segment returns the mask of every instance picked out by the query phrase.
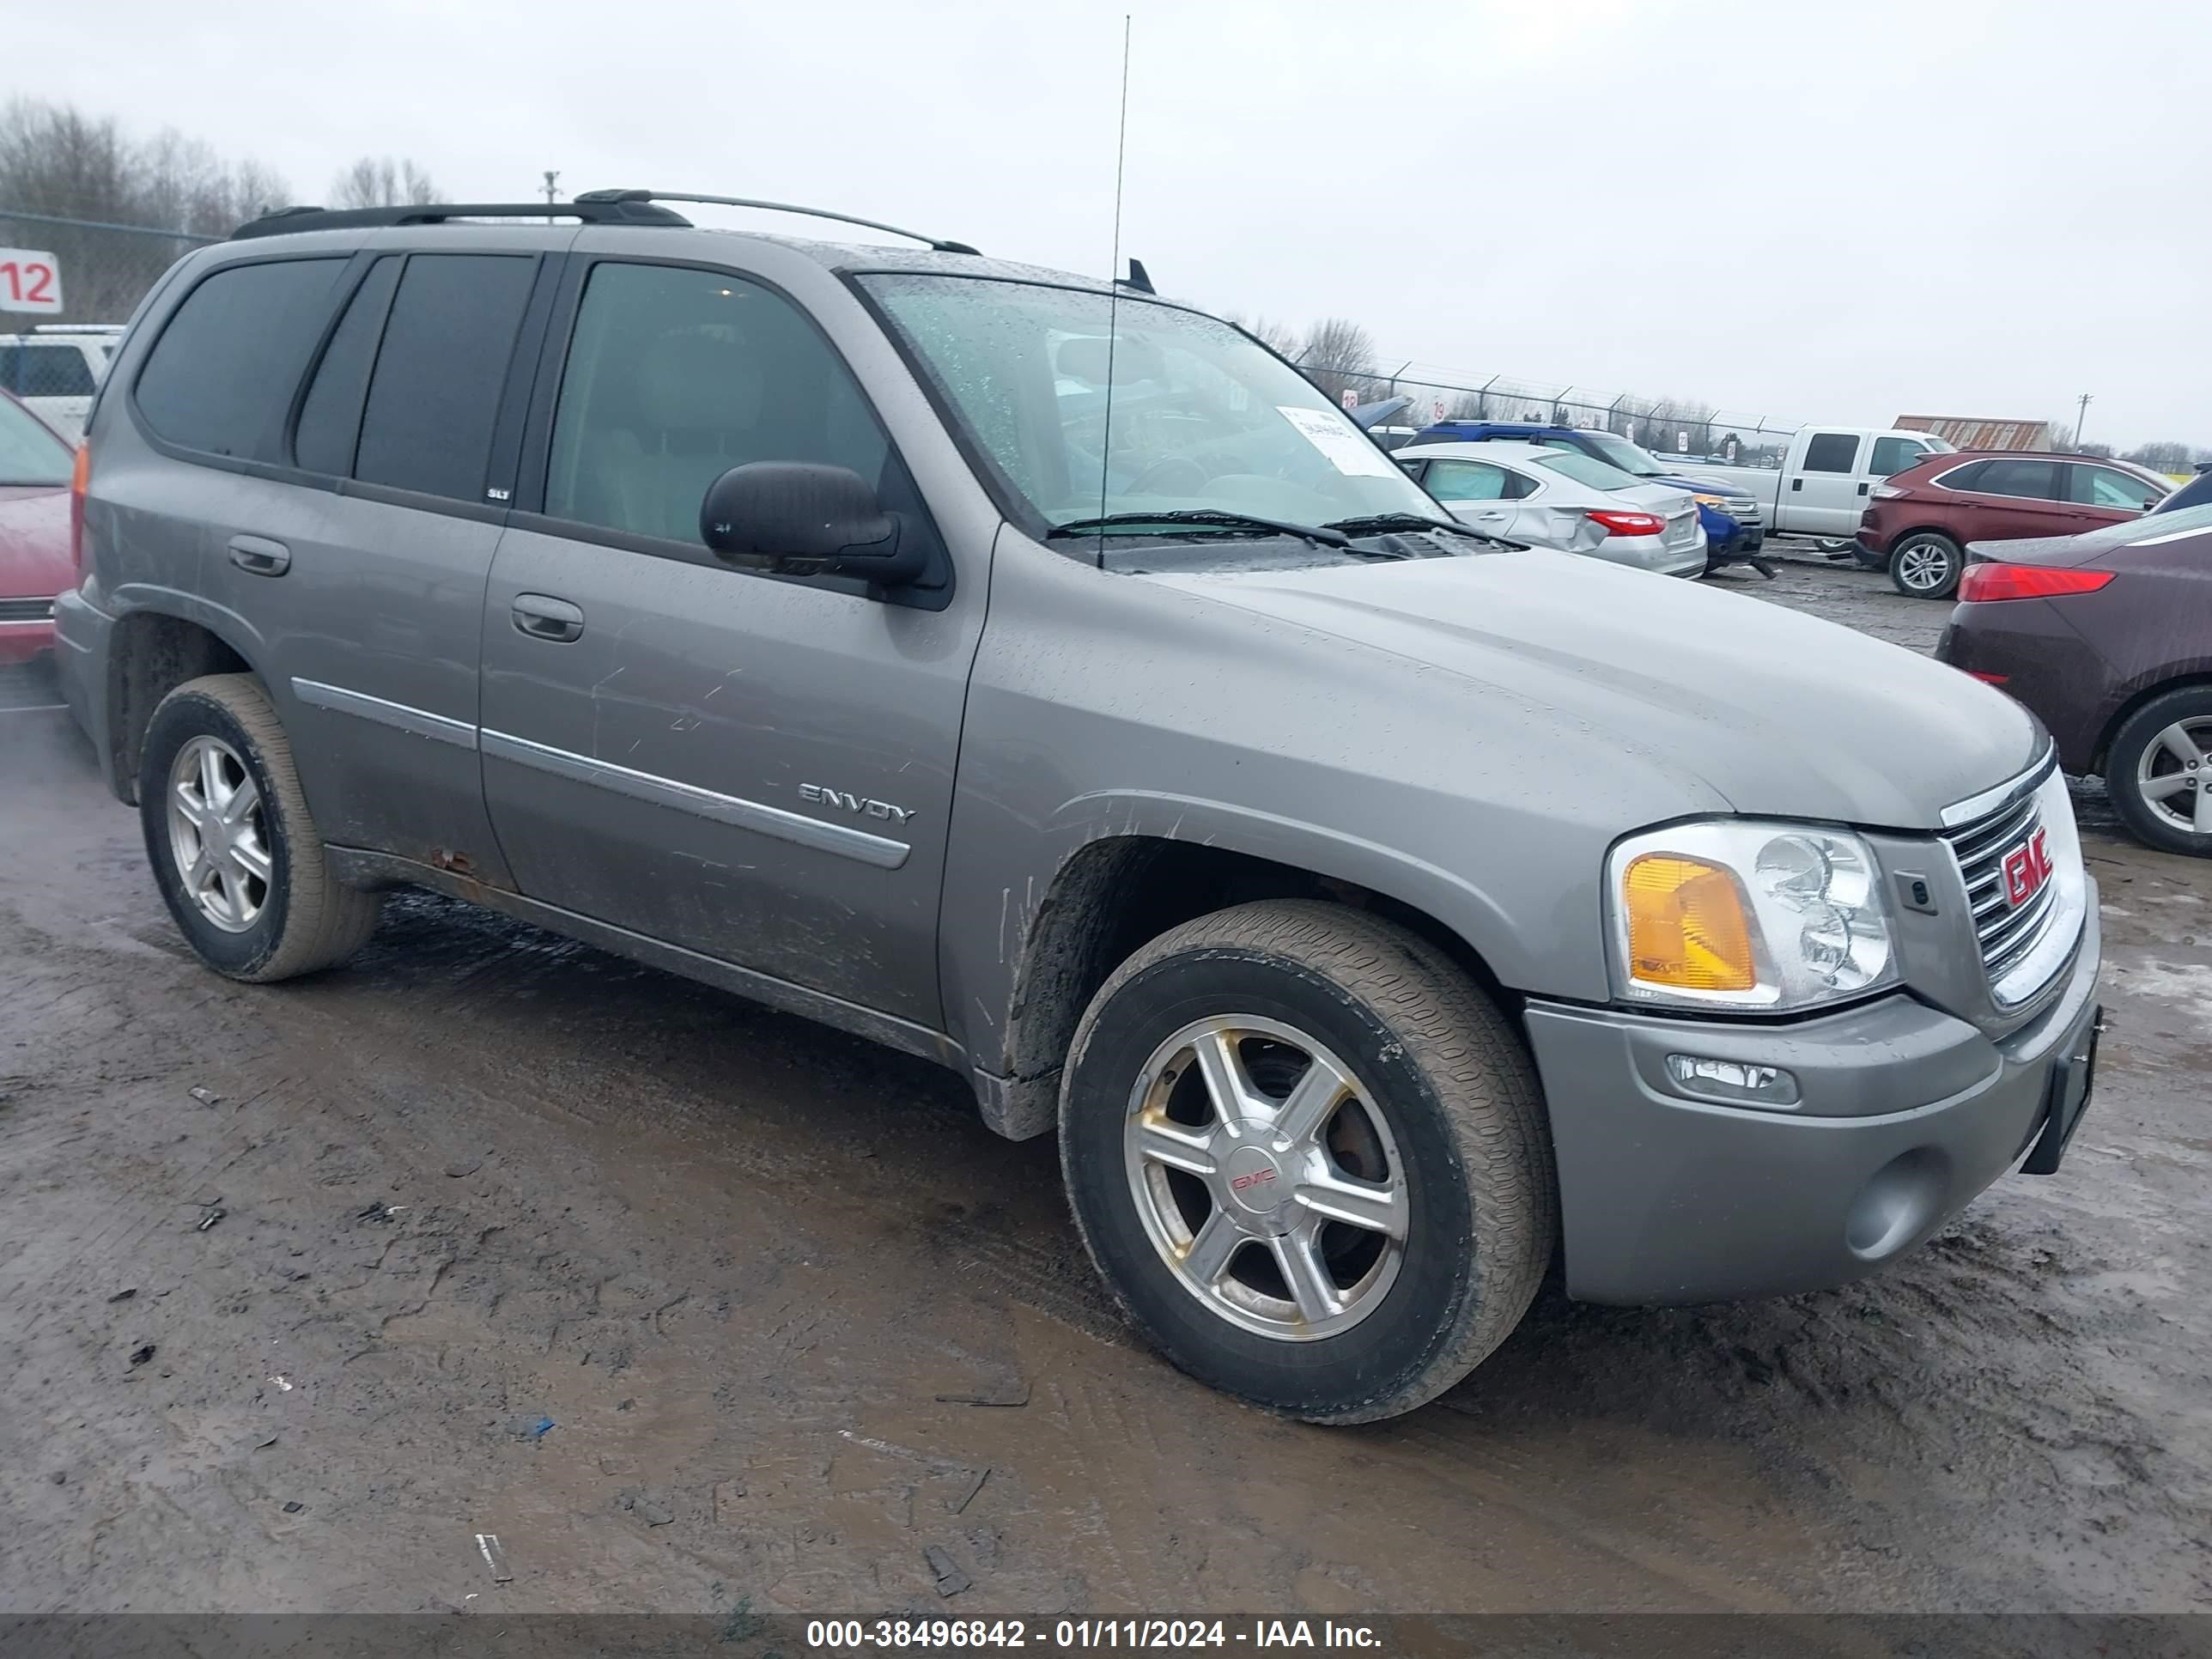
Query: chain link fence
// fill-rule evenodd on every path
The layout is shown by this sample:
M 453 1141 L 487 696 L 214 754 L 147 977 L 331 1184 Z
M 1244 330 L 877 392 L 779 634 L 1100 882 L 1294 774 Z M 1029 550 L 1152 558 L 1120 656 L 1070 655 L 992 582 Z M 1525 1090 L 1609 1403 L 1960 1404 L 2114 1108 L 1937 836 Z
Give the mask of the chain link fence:
M 1360 404 L 1406 396 L 1412 404 L 1390 423 L 1414 428 L 1448 418 L 1539 422 L 1607 430 L 1657 453 L 1750 466 L 1778 466 L 1798 422 L 1761 415 L 1744 415 L 1680 399 L 1614 395 L 1499 375 L 1477 381 L 1307 367 L 1305 373 L 1329 396 Z M 80 354 L 44 349 L 57 327 L 122 324 L 169 264 L 194 247 L 221 237 L 26 211 L 0 203 L 0 245 L 52 254 L 64 303 L 60 311 L 22 315 L 0 309 L 0 386 L 20 396 L 52 398 L 71 396 L 84 372 Z
M 15 270 L 0 270 L 0 388 L 25 399 L 68 435 L 106 362 L 106 352 L 84 349 L 84 331 L 90 325 L 119 325 L 126 322 L 144 295 L 178 257 L 218 237 L 26 211 L 0 203 L 0 246 L 47 256 L 39 262 L 13 261 Z
M 1799 422 L 1771 416 L 1736 413 L 1678 398 L 1650 398 L 1500 376 L 1483 380 L 1457 381 L 1411 375 L 1307 368 L 1307 376 L 1333 398 L 1363 404 L 1404 396 L 1413 400 L 1406 412 L 1391 417 L 1391 424 L 1417 428 L 1445 419 L 1538 422 L 1607 431 L 1658 453 L 1745 466 L 1779 467 Z

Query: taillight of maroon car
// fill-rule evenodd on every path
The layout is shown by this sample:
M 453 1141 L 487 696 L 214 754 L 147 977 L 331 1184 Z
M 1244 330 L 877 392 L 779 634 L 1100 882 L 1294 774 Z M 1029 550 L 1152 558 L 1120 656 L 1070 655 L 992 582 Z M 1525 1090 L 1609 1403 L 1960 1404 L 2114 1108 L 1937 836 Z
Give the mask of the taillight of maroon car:
M 84 529 L 85 509 L 91 474 L 89 445 L 88 441 L 80 443 L 76 453 L 70 489 L 70 528 L 72 565 L 77 584 L 81 586 L 86 576 Z
M 1968 564 L 1961 578 L 1956 598 L 1962 603 L 1982 603 L 2034 598 L 2056 598 L 2098 591 L 2111 582 L 2117 573 L 2108 570 L 2009 563 L 1996 561 Z

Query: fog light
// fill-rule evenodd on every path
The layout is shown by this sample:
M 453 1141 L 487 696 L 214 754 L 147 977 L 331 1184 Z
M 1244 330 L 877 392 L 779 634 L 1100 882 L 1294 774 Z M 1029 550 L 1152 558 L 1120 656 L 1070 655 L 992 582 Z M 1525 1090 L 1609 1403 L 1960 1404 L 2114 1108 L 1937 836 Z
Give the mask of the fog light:
M 1667 1058 L 1667 1068 L 1674 1081 L 1686 1091 L 1714 1099 L 1775 1107 L 1793 1107 L 1801 1101 L 1797 1081 L 1793 1073 L 1779 1067 L 1720 1059 L 1671 1053 Z

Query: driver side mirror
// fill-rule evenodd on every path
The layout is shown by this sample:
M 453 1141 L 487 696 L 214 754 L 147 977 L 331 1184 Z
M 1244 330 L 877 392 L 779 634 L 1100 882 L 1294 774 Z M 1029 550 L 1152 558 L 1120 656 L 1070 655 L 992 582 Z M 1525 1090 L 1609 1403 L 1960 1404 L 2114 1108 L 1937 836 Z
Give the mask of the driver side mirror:
M 791 575 L 831 574 L 854 577 L 886 587 L 910 583 L 924 574 L 926 550 L 912 538 L 902 538 L 900 520 L 882 507 L 873 488 L 848 467 L 786 461 L 750 463 L 726 471 L 708 487 L 701 508 L 702 540 L 716 556 L 735 565 Z

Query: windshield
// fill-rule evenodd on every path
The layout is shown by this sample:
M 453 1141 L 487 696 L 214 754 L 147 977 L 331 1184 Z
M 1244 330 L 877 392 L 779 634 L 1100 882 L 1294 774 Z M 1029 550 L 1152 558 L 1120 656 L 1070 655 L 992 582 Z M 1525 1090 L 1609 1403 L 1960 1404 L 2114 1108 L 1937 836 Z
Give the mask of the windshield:
M 1107 295 L 1030 283 L 956 276 L 878 274 L 860 279 L 932 375 L 973 445 L 990 463 L 1009 515 L 1056 526 L 1117 514 L 1225 512 L 1312 526 L 1393 514 L 1438 518 L 1436 503 L 1311 383 L 1233 327 L 1205 316 L 1123 295 L 1114 310 L 1110 444 L 1107 429 L 1109 302 Z M 1218 526 L 1176 533 L 1254 536 L 1266 531 Z
M 1584 441 L 1613 466 L 1636 477 L 1662 477 L 1665 470 L 1646 452 L 1635 444 L 1609 434 L 1592 433 L 1585 434 Z
M 1614 490 L 1637 486 L 1638 477 L 1620 468 L 1578 451 L 1559 450 L 1546 452 L 1540 461 L 1543 466 L 1576 482 L 1602 490 Z
M 19 404 L 0 398 L 0 485 L 67 486 L 71 481 L 73 454 L 64 441 Z

